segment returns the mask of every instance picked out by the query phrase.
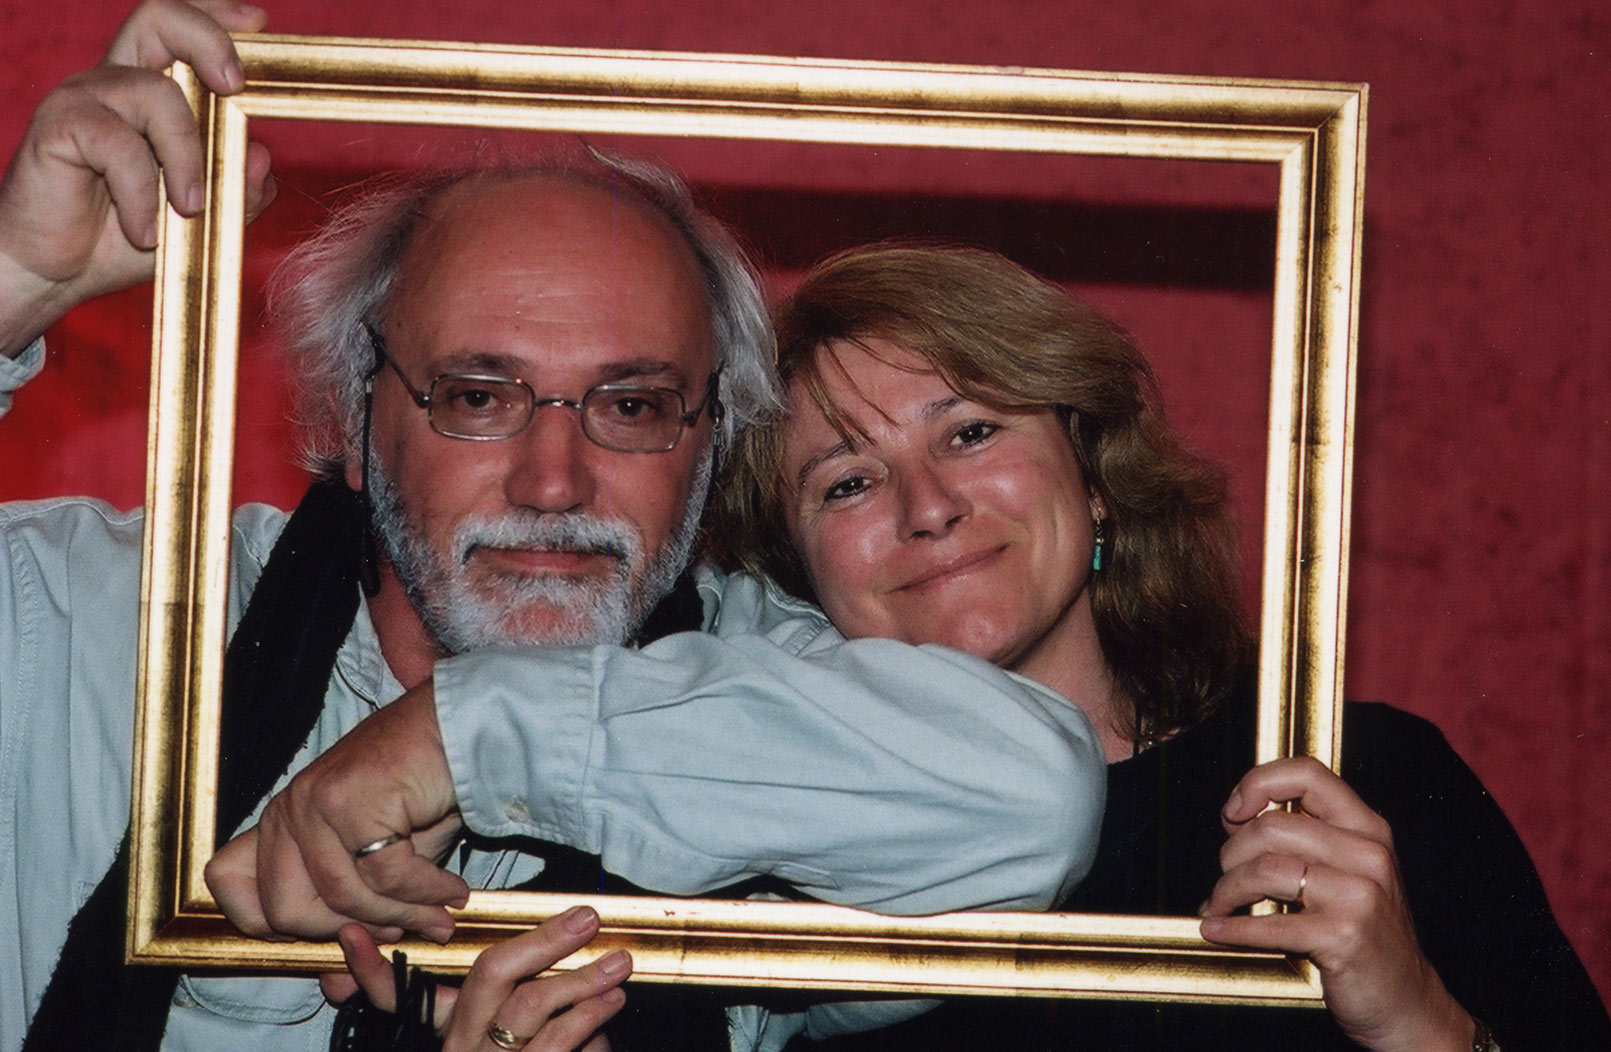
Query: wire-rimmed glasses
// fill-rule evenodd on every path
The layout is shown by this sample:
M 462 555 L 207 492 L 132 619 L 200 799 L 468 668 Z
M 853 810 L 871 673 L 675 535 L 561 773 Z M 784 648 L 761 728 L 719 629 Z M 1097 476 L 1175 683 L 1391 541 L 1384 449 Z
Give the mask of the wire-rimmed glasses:
M 709 375 L 703 400 L 690 410 L 681 392 L 662 387 L 607 383 L 593 387 L 578 400 L 557 397 L 539 398 L 525 379 L 480 373 L 445 373 L 434 377 L 424 391 L 414 386 L 388 352 L 385 341 L 373 326 L 365 326 L 377 359 L 370 378 L 388 364 L 418 407 L 426 411 L 432 430 L 447 437 L 478 441 L 497 440 L 514 436 L 525 430 L 538 407 L 553 406 L 576 410 L 584 436 L 603 448 L 624 452 L 665 452 L 677 446 L 684 428 L 693 425 L 708 407 L 713 421 L 719 421 L 722 409 L 717 394 L 720 366 Z

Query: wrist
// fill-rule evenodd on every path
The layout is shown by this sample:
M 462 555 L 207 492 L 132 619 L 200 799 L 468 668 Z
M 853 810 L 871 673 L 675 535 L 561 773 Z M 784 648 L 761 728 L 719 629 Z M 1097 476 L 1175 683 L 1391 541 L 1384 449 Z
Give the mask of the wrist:
M 1384 1033 L 1377 1039 L 1355 1034 L 1355 1040 L 1376 1052 L 1472 1052 L 1477 1035 L 1477 1022 L 1452 997 L 1441 991 L 1442 996 L 1434 1000 L 1421 1002 L 1423 1009 L 1403 1014 L 1391 1029 L 1391 1037 Z
M 458 804 L 437 718 L 432 680 L 428 678 L 418 686 L 410 690 L 390 706 L 401 719 L 404 740 L 411 763 L 414 781 L 423 809 L 423 816 L 436 821 L 456 811 Z
M 0 354 L 15 359 L 35 340 L 76 306 L 92 296 L 82 293 L 76 284 L 51 280 L 29 268 L 0 245 Z
M 1450 998 L 1449 1012 L 1445 1016 L 1446 1021 L 1434 1031 L 1437 1039 L 1424 1047 L 1431 1049 L 1445 1049 L 1449 1052 L 1471 1052 L 1475 1045 L 1478 1025 L 1475 1019 Z
M 70 308 L 59 306 L 55 287 L 18 267 L 0 252 L 0 355 L 15 359 Z

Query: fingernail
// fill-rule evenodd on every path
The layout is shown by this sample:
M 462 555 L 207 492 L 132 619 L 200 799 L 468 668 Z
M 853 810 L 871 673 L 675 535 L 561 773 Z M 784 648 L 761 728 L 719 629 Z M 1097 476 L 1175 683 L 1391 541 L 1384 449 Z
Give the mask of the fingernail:
M 626 995 L 624 991 L 618 987 L 613 987 L 600 995 L 600 1000 L 607 1008 L 614 1008 L 619 1006 L 624 1002 Z
M 1223 918 L 1206 918 L 1201 922 L 1200 933 L 1206 939 L 1215 939 L 1222 931 L 1225 923 Z
M 140 247 L 151 248 L 156 246 L 158 239 L 158 229 L 156 220 L 154 219 L 146 228 L 143 234 L 143 241 Z
M 615 950 L 599 960 L 599 967 L 602 974 L 607 978 L 614 979 L 626 973 L 630 966 L 630 957 L 625 951 Z
M 228 91 L 232 93 L 241 91 L 245 85 L 245 78 L 244 71 L 238 61 L 227 61 L 221 72 L 224 84 Z
M 452 923 L 428 926 L 422 934 L 428 939 L 439 944 L 446 944 L 453 935 L 454 927 Z
M 1208 910 L 1208 903 L 1205 899 L 1198 907 L 1196 912 L 1199 917 L 1206 917 Z
M 1223 816 L 1229 819 L 1240 812 L 1242 800 L 1239 789 L 1233 791 L 1227 800 L 1222 813 Z
M 204 189 L 200 183 L 193 183 L 184 190 L 183 197 L 186 213 L 193 215 L 198 213 L 204 208 L 205 200 Z
M 563 917 L 563 922 L 565 929 L 577 935 L 588 934 L 599 926 L 599 917 L 592 908 L 583 906 L 571 908 Z

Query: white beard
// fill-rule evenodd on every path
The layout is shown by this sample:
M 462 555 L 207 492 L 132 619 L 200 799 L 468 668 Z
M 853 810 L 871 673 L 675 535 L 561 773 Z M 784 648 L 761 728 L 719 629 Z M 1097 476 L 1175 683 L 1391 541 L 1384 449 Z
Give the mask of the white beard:
M 438 553 L 410 517 L 390 476 L 377 460 L 371 464 L 371 496 L 376 528 L 391 564 L 425 627 L 446 653 L 455 654 L 498 644 L 620 644 L 632 638 L 658 602 L 669 593 L 692 552 L 712 474 L 712 455 L 708 450 L 698 463 L 682 521 L 658 554 L 646 557 L 642 536 L 627 522 L 585 512 L 543 513 L 518 509 L 499 516 L 468 518 L 456 528 L 447 553 Z M 584 578 L 551 573 L 482 575 L 472 579 L 469 558 L 480 547 L 544 549 L 608 557 L 604 575 Z M 543 606 L 552 614 L 540 619 L 543 628 L 527 624 L 521 614 Z

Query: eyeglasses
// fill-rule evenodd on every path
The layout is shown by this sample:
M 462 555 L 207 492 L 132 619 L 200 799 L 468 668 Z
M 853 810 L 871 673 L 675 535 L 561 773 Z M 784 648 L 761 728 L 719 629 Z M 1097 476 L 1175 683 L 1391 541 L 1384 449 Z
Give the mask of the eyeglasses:
M 689 410 L 682 394 L 669 388 L 616 384 L 602 384 L 587 391 L 579 401 L 559 397 L 539 398 L 523 379 L 486 374 L 447 373 L 436 376 L 424 392 L 414 387 L 388 352 L 383 338 L 373 326 L 365 325 L 377 361 L 365 381 L 371 381 L 384 364 L 390 366 L 416 405 L 426 411 L 432 430 L 446 437 L 479 441 L 499 440 L 517 435 L 527 427 L 538 407 L 555 406 L 577 411 L 584 437 L 607 450 L 626 452 L 665 452 L 677 446 L 684 428 L 694 425 L 708 407 L 713 422 L 720 422 L 724 410 L 716 393 L 721 366 L 709 375 L 703 400 Z

